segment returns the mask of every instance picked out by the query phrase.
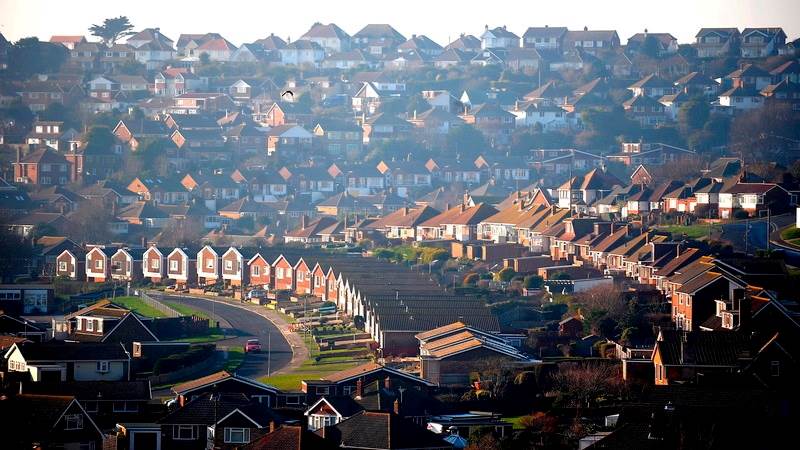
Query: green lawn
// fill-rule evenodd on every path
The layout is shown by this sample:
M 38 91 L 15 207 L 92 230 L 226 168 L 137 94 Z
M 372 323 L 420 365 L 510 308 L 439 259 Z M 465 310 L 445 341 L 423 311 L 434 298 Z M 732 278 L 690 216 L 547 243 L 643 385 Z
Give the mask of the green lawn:
M 117 297 L 113 299 L 113 303 L 133 311 L 140 315 L 148 317 L 166 317 L 166 315 L 160 311 L 143 302 L 139 297 L 129 296 L 124 296 L 122 297 Z
M 244 359 L 245 355 L 243 347 L 237 345 L 228 348 L 228 358 L 224 366 L 224 370 L 231 372 L 236 370 L 242 363 Z
M 695 225 L 688 225 L 684 226 L 680 225 L 674 225 L 659 227 L 658 230 L 665 231 L 672 233 L 674 237 L 680 237 L 685 233 L 689 239 L 698 239 L 707 237 L 710 228 L 713 231 L 715 227 L 702 224 Z
M 800 245 L 800 229 L 796 229 L 796 225 L 791 225 L 781 231 L 781 238 L 788 243 L 795 245 Z
M 206 334 L 185 338 L 175 340 L 180 342 L 195 343 L 202 343 L 218 341 L 225 338 L 233 336 L 232 332 L 229 331 L 227 334 L 223 334 L 222 329 L 214 327 L 213 328 L 209 328 Z
M 521 419 L 527 416 L 523 415 L 521 416 L 507 417 L 503 418 L 503 421 L 507 422 L 512 424 L 514 430 L 520 430 L 524 429 L 520 422 Z
M 354 367 L 364 363 L 369 359 L 338 356 L 333 356 L 337 354 L 329 351 L 320 352 L 319 348 L 311 335 L 309 334 L 304 336 L 304 342 L 310 353 L 310 358 L 303 362 L 300 368 L 293 372 L 288 374 L 283 374 L 266 377 L 259 379 L 263 382 L 285 390 L 300 390 L 301 380 L 308 379 L 318 379 L 334 373 Z M 323 356 L 319 361 L 315 360 L 317 356 Z
M 206 313 L 181 303 L 177 303 L 165 301 L 163 303 L 172 308 L 178 312 L 182 315 L 187 316 L 195 316 L 203 318 L 210 319 L 210 316 Z

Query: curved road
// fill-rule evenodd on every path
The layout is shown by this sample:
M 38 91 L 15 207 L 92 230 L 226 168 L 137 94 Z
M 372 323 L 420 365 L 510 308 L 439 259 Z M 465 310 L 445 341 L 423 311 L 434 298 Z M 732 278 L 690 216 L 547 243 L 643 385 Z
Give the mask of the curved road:
M 226 302 L 193 297 L 164 295 L 163 299 L 168 302 L 183 304 L 206 313 L 215 320 L 220 321 L 220 325 L 225 329 L 238 335 L 238 337 L 220 342 L 220 347 L 244 346 L 247 339 L 258 338 L 262 346 L 262 353 L 248 353 L 237 372 L 240 375 L 251 378 L 265 377 L 268 373 L 273 374 L 290 363 L 293 354 L 291 347 L 278 328 L 268 319 L 256 313 Z

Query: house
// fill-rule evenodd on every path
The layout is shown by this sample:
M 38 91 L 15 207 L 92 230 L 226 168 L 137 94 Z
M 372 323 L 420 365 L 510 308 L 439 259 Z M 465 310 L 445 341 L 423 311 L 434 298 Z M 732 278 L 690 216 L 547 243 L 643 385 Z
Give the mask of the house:
M 729 187 L 723 188 L 719 193 L 719 211 L 720 217 L 726 219 L 734 217 L 735 211 L 740 209 L 746 212 L 749 216 L 760 217 L 763 211 L 768 211 L 773 214 L 779 214 L 789 211 L 792 205 L 796 204 L 797 198 L 779 185 L 772 183 L 751 183 L 739 182 Z
M 413 125 L 407 121 L 391 114 L 382 112 L 374 115 L 365 120 L 362 124 L 364 145 L 371 142 L 376 143 L 394 140 L 401 139 L 410 135 L 413 129 Z
M 56 268 L 55 272 L 56 276 L 63 277 L 73 280 L 82 280 L 86 276 L 85 263 L 85 252 L 81 250 L 70 250 L 68 249 L 61 252 L 56 258 Z
M 568 126 L 568 113 L 562 108 L 549 102 L 539 101 L 528 101 L 524 102 L 515 102 L 514 108 L 508 111 L 516 117 L 516 127 L 528 127 L 539 126 L 545 130 L 553 130 L 562 129 Z
M 14 177 L 15 182 L 20 183 L 32 184 L 45 186 L 60 185 L 64 185 L 73 181 L 70 175 L 70 164 L 62 154 L 57 153 L 48 147 L 43 147 L 29 153 L 23 158 L 19 149 L 17 153 L 17 160 L 13 163 Z
M 228 249 L 206 245 L 197 252 L 197 280 L 200 285 L 212 285 L 221 280 L 221 260 L 222 254 Z
M 117 248 L 100 246 L 95 246 L 88 250 L 85 257 L 86 280 L 90 282 L 102 283 L 111 280 L 111 257 L 117 250 Z
M 740 50 L 742 58 L 762 58 L 777 54 L 779 48 L 785 45 L 787 37 L 782 28 L 778 27 L 772 28 L 746 28 L 741 32 L 740 39 Z
M 742 362 L 752 358 L 750 342 L 748 334 L 729 331 L 717 331 L 711 332 L 671 330 L 660 330 L 652 357 L 655 368 L 655 384 L 661 386 L 682 383 L 699 383 L 704 379 L 733 375 L 739 369 Z
M 471 372 L 480 371 L 481 365 L 489 361 L 497 365 L 512 362 L 524 362 L 530 360 L 527 356 L 508 343 L 505 339 L 495 334 L 487 332 L 460 322 L 456 322 L 415 335 L 420 347 L 421 377 L 439 386 L 464 386 L 469 384 Z
M 280 126 L 290 124 L 303 124 L 307 122 L 311 119 L 312 115 L 310 108 L 297 103 L 280 101 L 281 102 L 275 102 L 262 111 L 261 104 L 257 104 L 253 117 L 256 122 L 271 127 Z
M 616 30 L 590 30 L 586 26 L 584 29 L 575 31 L 569 29 L 565 34 L 563 40 L 563 47 L 565 51 L 569 49 L 579 49 L 591 55 L 596 55 L 605 51 L 614 50 L 620 46 L 620 40 Z
M 24 373 L 33 382 L 96 381 L 120 381 L 130 379 L 130 356 L 121 343 L 82 343 L 53 341 L 46 343 L 31 343 L 15 344 L 6 352 L 5 357 L 9 373 Z
M 491 29 L 486 24 L 484 32 L 480 37 L 482 49 L 507 48 L 520 48 L 520 37 L 507 30 L 505 26 Z
M 327 229 L 338 224 L 338 221 L 335 217 L 323 216 L 309 222 L 306 222 L 305 216 L 302 216 L 298 227 L 292 230 L 287 231 L 284 236 L 285 243 L 310 243 L 323 242 L 322 232 Z
M 294 167 L 290 169 L 285 165 L 278 172 L 281 178 L 288 184 L 290 189 L 296 194 L 307 194 L 311 195 L 311 200 L 315 201 L 330 195 L 336 191 L 335 186 L 335 172 L 317 166 L 307 167 Z M 309 203 L 304 210 L 312 210 Z
M 180 407 L 159 420 L 161 438 L 164 448 L 204 448 L 208 444 L 214 448 L 236 449 L 273 430 L 281 420 L 267 404 L 255 401 L 240 393 L 206 393 Z
M 167 256 L 167 278 L 175 281 L 177 287 L 184 288 L 196 282 L 198 270 L 197 267 L 197 256 L 198 252 L 194 249 L 184 248 L 174 248 Z
M 406 38 L 389 24 L 368 24 L 352 36 L 352 45 L 367 51 L 370 55 L 377 56 L 388 54 L 396 50 L 399 45 L 406 41 Z
M 308 31 L 298 39 L 305 40 L 315 43 L 324 49 L 326 53 L 330 54 L 344 52 L 350 50 L 351 44 L 351 37 L 343 30 L 334 23 L 324 24 L 315 22 Z
M 388 185 L 398 188 L 404 188 L 427 187 L 431 186 L 432 178 L 430 173 L 423 162 L 419 161 L 387 161 L 383 160 L 375 166 L 379 172 L 386 177 Z
M 0 413 L 5 419 L 0 426 L 0 432 L 4 436 L 4 446 L 15 448 L 102 448 L 104 444 L 113 445 L 113 438 L 109 438 L 98 426 L 87 411 L 73 395 L 61 396 L 49 395 L 21 394 L 6 399 L 0 403 Z
M 666 95 L 670 95 L 676 93 L 674 84 L 659 76 L 654 73 L 652 73 L 626 88 L 631 91 L 634 96 L 647 96 L 656 99 L 660 98 Z
M 237 47 L 229 41 L 222 37 L 207 40 L 193 50 L 199 59 L 204 54 L 206 54 L 210 61 L 215 61 L 226 62 L 231 60 L 231 57 L 237 49 Z
M 681 91 L 691 94 L 702 94 L 708 97 L 713 97 L 718 93 L 719 83 L 702 73 L 694 71 L 674 81 L 676 88 Z
M 564 38 L 568 30 L 566 27 L 552 27 L 546 26 L 544 27 L 529 27 L 522 36 L 522 46 L 525 48 L 534 48 L 540 50 L 555 51 L 553 52 L 562 53 Z
M 666 122 L 669 118 L 664 105 L 657 100 L 645 95 L 640 95 L 625 101 L 622 105 L 626 115 L 632 120 L 637 121 L 642 127 L 655 128 Z
M 319 149 L 324 153 L 333 157 L 344 156 L 349 159 L 358 157 L 361 154 L 363 146 L 363 129 L 354 123 L 345 121 L 322 120 L 317 122 L 312 131 L 314 138 L 315 147 Z
M 171 178 L 167 179 L 153 178 L 146 178 L 136 177 L 127 186 L 128 190 L 137 194 L 140 200 L 151 202 L 155 205 L 163 204 L 170 205 L 184 204 L 189 201 L 189 194 L 186 189 L 177 179 Z
M 187 93 L 204 91 L 208 86 L 208 79 L 196 76 L 194 73 L 182 68 L 168 68 L 160 72 L 157 72 L 154 77 L 153 92 L 156 96 L 163 97 L 176 97 Z
M 5 312 L 19 314 L 42 314 L 46 313 L 52 309 L 54 301 L 54 290 L 52 285 L 36 284 L 0 284 L 0 306 Z
M 284 399 L 282 393 L 274 387 L 240 375 L 223 370 L 200 378 L 175 385 L 170 389 L 176 396 L 179 405 L 184 406 L 191 402 L 201 398 L 206 397 L 210 394 L 236 394 L 243 395 L 248 399 L 269 407 L 283 407 L 295 405 L 291 401 L 298 399 L 297 395 L 287 395 Z
M 491 147 L 508 147 L 511 143 L 511 134 L 514 132 L 516 116 L 509 112 L 492 103 L 485 103 L 469 108 L 465 107 L 465 111 L 460 116 L 466 123 L 472 125 L 482 133 Z
M 772 83 L 772 75 L 767 71 L 753 64 L 743 64 L 741 67 L 726 75 L 722 78 L 716 79 L 724 88 L 742 88 L 758 90 L 763 89 Z
M 481 50 L 481 40 L 470 34 L 461 33 L 458 39 L 451 42 L 444 48 L 444 52 L 451 50 L 457 50 L 466 55 L 473 54 Z
M 142 253 L 142 275 L 145 279 L 149 279 L 153 283 L 161 283 L 167 279 L 167 257 L 170 251 L 168 248 L 160 248 L 156 246 L 150 246 Z
M 701 28 L 695 37 L 696 39 L 695 47 L 699 58 L 716 58 L 731 55 L 738 48 L 740 40 L 740 34 L 738 28 Z
M 235 287 L 242 287 L 250 285 L 249 276 L 251 272 L 249 269 L 249 261 L 256 256 L 256 250 L 249 248 L 242 248 L 230 247 L 227 251 L 223 253 L 221 257 L 222 267 L 222 278 L 225 285 Z M 260 274 L 260 268 L 258 273 Z
M 267 133 L 267 155 L 283 158 L 296 159 L 302 158 L 302 155 L 312 149 L 313 134 L 301 126 L 290 124 L 272 127 Z
M 467 66 L 475 56 L 475 52 L 469 52 L 456 48 L 447 48 L 439 55 L 433 59 L 433 63 L 436 68 L 443 69 L 460 66 Z M 480 41 L 473 37 L 477 41 L 478 49 L 475 51 L 480 51 Z
M 368 227 L 379 231 L 390 239 L 416 240 L 417 226 L 441 213 L 439 211 L 429 206 L 421 206 L 413 209 L 405 207 L 386 215 L 371 223 Z
M 290 43 L 285 47 L 278 50 L 283 65 L 307 66 L 317 67 L 325 56 L 325 49 L 314 41 L 300 39 Z
M 65 328 L 66 333 L 65 340 L 73 342 L 85 342 L 122 343 L 128 349 L 132 349 L 132 342 L 159 342 L 158 338 L 153 333 L 139 318 L 135 313 L 109 302 L 108 300 L 104 300 L 64 316 Z M 60 329 L 59 324 L 54 320 L 54 329 Z
M 301 380 L 301 389 L 306 395 L 306 405 L 312 405 L 323 397 L 329 398 L 347 396 L 357 393 L 359 385 L 363 388 L 377 382 L 384 383 L 387 378 L 395 383 L 424 391 L 431 389 L 435 384 L 419 377 L 395 368 L 377 363 L 369 362 L 343 371 L 330 374 L 321 379 Z
M 157 41 L 163 42 L 171 47 L 174 45 L 174 41 L 160 32 L 160 28 L 146 28 L 128 37 L 126 41 L 127 44 L 133 46 L 134 48 L 138 48 L 143 45 L 150 42 Z
M 62 45 L 70 50 L 74 50 L 77 45 L 87 43 L 85 36 L 54 35 L 50 38 L 49 42 L 53 43 L 57 43 Z
M 280 197 L 287 195 L 287 184 L 275 170 L 241 170 L 237 169 L 231 174 L 231 178 L 235 181 L 246 186 L 245 190 L 255 202 L 264 202 L 273 201 Z
M 135 151 L 142 143 L 147 141 L 168 138 L 170 133 L 163 121 L 143 119 L 139 120 L 123 119 L 113 128 L 112 133 L 123 142 L 127 143 L 131 150 Z
M 174 97 L 172 106 L 167 110 L 171 113 L 180 114 L 196 114 L 207 113 L 229 109 L 233 109 L 236 105 L 227 93 L 191 92 L 185 92 Z
M 437 56 L 443 52 L 443 48 L 438 44 L 426 36 L 424 35 L 420 35 L 412 34 L 411 38 L 410 38 L 396 48 L 400 54 L 418 54 L 433 58 Z
M 294 287 L 293 265 L 288 260 L 285 256 L 281 254 L 270 264 L 274 272 L 272 289 L 277 290 L 282 290 L 293 291 Z M 301 221 L 301 229 L 309 228 L 303 223 L 304 219 L 304 216 Z
M 143 275 L 142 268 L 142 256 L 145 249 L 137 248 L 119 248 L 111 257 L 111 277 L 113 280 L 130 281 L 140 281 Z
M 637 33 L 630 37 L 627 42 L 626 50 L 632 52 L 656 52 L 649 56 L 655 56 L 662 57 L 668 55 L 677 53 L 679 48 L 677 39 L 671 33 L 652 33 L 646 30 L 642 33 Z
M 417 241 L 430 240 L 442 240 L 471 241 L 477 239 L 478 233 L 478 225 L 489 217 L 498 213 L 497 209 L 485 203 L 479 203 L 473 206 L 468 206 L 462 203 L 423 222 L 417 226 L 416 237 Z
M 566 182 L 557 188 L 558 198 L 558 205 L 560 208 L 581 210 L 590 205 L 596 200 L 601 198 L 612 191 L 615 186 L 623 186 L 622 182 L 610 173 L 594 168 L 582 176 L 577 176 Z
M 298 450 L 333 450 L 339 447 L 327 440 L 304 427 L 299 425 L 288 425 L 284 424 L 274 430 L 255 439 L 251 439 L 251 441 L 246 448 L 248 450 L 283 450 L 287 449 Z
M 320 432 L 326 439 L 338 446 L 343 446 L 356 449 L 379 449 L 383 450 L 396 449 L 417 449 L 444 450 L 453 447 L 440 436 L 410 421 L 391 412 L 378 412 L 362 411 L 339 423 L 323 428 Z
M 482 170 L 473 163 L 467 160 L 462 160 L 458 158 L 454 159 L 436 157 L 428 160 L 425 165 L 431 173 L 434 180 L 440 180 L 447 183 L 462 182 L 468 185 L 475 185 L 481 183 Z

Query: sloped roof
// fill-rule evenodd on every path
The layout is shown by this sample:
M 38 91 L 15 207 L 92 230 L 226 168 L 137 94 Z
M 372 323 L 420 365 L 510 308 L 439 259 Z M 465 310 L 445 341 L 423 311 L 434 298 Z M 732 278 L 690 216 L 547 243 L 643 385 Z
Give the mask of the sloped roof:
M 656 349 L 660 354 L 663 365 L 732 366 L 736 366 L 742 356 L 749 355 L 750 346 L 748 334 L 731 331 L 722 331 L 706 332 L 702 331 L 690 332 L 675 330 L 662 330 L 660 340 L 656 342 Z
M 324 38 L 329 38 L 348 39 L 350 36 L 335 23 L 323 24 L 318 22 L 313 24 L 309 30 L 299 38 L 301 39 Z
M 462 204 L 454 207 L 420 224 L 423 227 L 436 227 L 447 224 L 460 225 L 476 225 L 492 215 L 498 212 L 494 207 L 485 203 L 480 203 L 476 205 L 469 207 Z

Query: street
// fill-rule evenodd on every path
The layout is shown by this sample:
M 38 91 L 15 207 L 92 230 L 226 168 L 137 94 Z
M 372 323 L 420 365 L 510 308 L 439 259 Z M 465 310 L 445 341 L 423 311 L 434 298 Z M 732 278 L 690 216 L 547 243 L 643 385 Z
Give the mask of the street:
M 236 346 L 243 347 L 247 339 L 258 338 L 262 347 L 262 353 L 248 353 L 245 358 L 237 373 L 250 378 L 258 378 L 277 371 L 287 365 L 292 358 L 292 351 L 289 344 L 274 324 L 268 319 L 248 310 L 224 302 L 191 297 L 164 295 L 164 300 L 175 303 L 183 304 L 204 312 L 220 322 L 222 327 L 238 334 L 236 338 L 223 341 L 219 343 L 220 347 L 231 347 Z M 267 358 L 271 354 L 271 361 Z
M 771 226 L 768 234 L 767 229 L 767 222 L 766 218 L 762 218 L 745 221 L 746 220 L 721 225 L 723 229 L 722 239 L 730 241 L 736 251 L 746 252 L 748 254 L 754 254 L 756 250 L 766 250 L 769 237 L 769 234 L 792 223 L 794 217 L 790 214 L 771 217 Z M 786 263 L 793 266 L 800 266 L 800 252 L 791 249 L 781 248 L 784 253 Z M 770 243 L 770 248 L 774 250 L 779 247 Z

